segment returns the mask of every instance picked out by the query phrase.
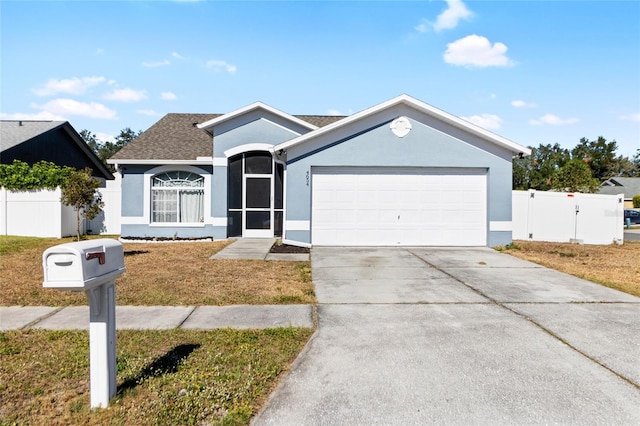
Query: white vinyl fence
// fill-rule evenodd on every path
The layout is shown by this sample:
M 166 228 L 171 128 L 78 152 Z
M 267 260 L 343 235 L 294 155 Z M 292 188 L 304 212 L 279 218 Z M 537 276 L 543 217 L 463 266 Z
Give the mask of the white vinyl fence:
M 0 192 L 0 234 L 5 235 L 48 237 L 59 238 L 75 234 L 76 230 L 75 212 L 72 208 L 61 204 L 60 200 L 61 194 L 60 189 L 36 191 L 8 191 L 1 187 Z
M 611 195 L 553 192 L 530 191 L 513 191 L 512 206 L 513 240 L 520 240 L 559 242 L 572 242 L 584 244 L 622 244 L 624 237 L 624 194 Z
M 27 191 L 9 191 L 0 187 L 0 235 L 29 236 L 59 238 L 76 235 L 76 215 L 74 209 L 64 205 L 60 202 L 61 192 L 59 188 L 55 190 Z M 81 225 L 81 231 L 93 234 L 120 234 L 120 174 L 116 174 L 116 180 L 106 182 L 106 188 L 99 188 L 105 205 L 102 213 L 92 221 L 86 222 Z

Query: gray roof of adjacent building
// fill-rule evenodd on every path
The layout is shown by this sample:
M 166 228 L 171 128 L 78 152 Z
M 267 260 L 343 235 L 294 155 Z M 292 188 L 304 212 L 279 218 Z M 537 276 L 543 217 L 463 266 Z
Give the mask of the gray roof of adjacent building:
M 0 120 L 0 151 L 4 151 L 31 139 L 41 134 L 60 126 L 64 125 L 65 121 L 45 121 L 23 120 Z
M 224 114 L 171 113 L 169 113 L 132 141 L 110 158 L 110 162 L 116 163 L 120 160 L 195 160 L 199 157 L 213 157 L 213 145 L 211 137 L 206 131 L 199 129 L 197 125 L 219 117 Z M 344 118 L 343 116 L 301 115 L 294 116 L 318 127 L 322 127 Z
M 605 194 L 616 195 L 622 193 L 624 194 L 625 199 L 630 199 L 636 195 L 640 195 L 640 177 L 613 177 L 608 179 L 602 183 L 598 193 Z
M 59 165 L 73 166 L 77 168 L 89 167 L 93 170 L 94 176 L 105 178 L 111 180 L 114 176 L 107 167 L 97 156 L 68 121 L 28 120 L 0 120 L 0 160 L 4 163 L 12 162 L 11 158 L 21 160 L 31 164 L 37 160 L 51 161 Z M 59 150 L 66 146 L 78 153 L 78 157 L 64 157 L 65 151 Z M 42 139 L 50 136 L 54 139 Z M 66 135 L 59 138 L 55 135 Z

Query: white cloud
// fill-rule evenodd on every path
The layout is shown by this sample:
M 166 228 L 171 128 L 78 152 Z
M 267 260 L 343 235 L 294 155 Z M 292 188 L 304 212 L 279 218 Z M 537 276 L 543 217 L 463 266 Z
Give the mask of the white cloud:
M 456 27 L 461 19 L 468 20 L 473 16 L 473 12 L 468 9 L 462 0 L 445 0 L 448 7 L 436 18 L 436 22 L 434 23 L 424 19 L 414 29 L 419 32 L 422 33 L 428 32 L 431 27 L 436 32 L 448 29 L 452 29 Z
M 104 95 L 103 98 L 108 100 L 124 102 L 137 102 L 147 98 L 145 90 L 138 91 L 128 88 L 123 89 L 116 89 Z
M 145 67 L 149 67 L 153 68 L 156 67 L 166 66 L 170 65 L 171 62 L 169 60 L 165 59 L 161 61 L 149 62 L 144 62 L 141 64 Z
M 7 120 L 36 120 L 51 121 L 66 121 L 66 118 L 61 115 L 56 114 L 46 111 L 41 111 L 36 113 L 0 113 L 0 119 Z
M 445 29 L 452 29 L 456 27 L 461 19 L 467 20 L 474 14 L 469 10 L 467 9 L 464 3 L 460 0 L 447 0 L 448 8 L 438 16 L 436 21 L 433 26 L 434 30 L 438 32 Z
M 237 66 L 230 64 L 225 61 L 219 60 L 208 60 L 205 65 L 206 67 L 213 70 L 217 72 L 223 70 L 233 75 L 237 70 Z
M 543 125 L 547 124 L 552 125 L 564 125 L 577 123 L 580 119 L 574 118 L 563 119 L 551 114 L 545 114 L 545 115 L 536 120 L 530 120 L 528 124 L 535 125 Z
M 428 21 L 423 19 L 421 22 L 421 23 L 414 27 L 415 30 L 420 33 L 424 33 L 428 32 L 431 25 Z
M 537 107 L 537 104 L 531 102 L 527 102 L 523 100 L 515 100 L 511 102 L 511 104 L 512 106 L 518 108 L 532 108 Z
M 633 113 L 631 114 L 630 114 L 619 116 L 619 119 L 627 121 L 640 122 L 640 113 Z
M 158 116 L 162 115 L 162 114 L 153 110 L 144 109 L 142 110 L 137 110 L 136 112 L 139 114 L 149 116 Z
M 333 116 L 339 116 L 344 115 L 339 110 L 335 109 L 329 109 L 327 112 L 328 115 Z
M 115 142 L 115 138 L 113 135 L 105 133 L 97 132 L 95 134 L 97 139 L 102 142 Z
M 475 115 L 468 117 L 462 117 L 463 119 L 483 128 L 488 129 L 499 129 L 501 126 L 502 120 L 499 116 L 492 114 L 485 113 L 480 115 Z
M 79 102 L 72 99 L 59 98 L 48 102 L 44 105 L 32 104 L 30 106 L 35 109 L 41 110 L 46 113 L 61 116 L 76 115 L 99 119 L 116 119 L 117 115 L 115 111 L 110 109 L 102 104 L 94 102 Z
M 511 66 L 515 63 L 507 57 L 506 53 L 508 49 L 506 45 L 500 42 L 492 43 L 485 37 L 473 34 L 448 44 L 447 49 L 443 56 L 445 62 L 454 65 L 474 67 L 505 66 Z
M 181 55 L 177 52 L 173 52 L 172 51 L 171 56 L 177 59 L 183 60 L 186 59 L 185 57 Z
M 88 77 L 84 77 L 80 78 L 76 77 L 68 79 L 56 80 L 58 79 L 52 79 L 48 80 L 44 87 L 32 89 L 33 93 L 39 96 L 49 96 L 64 93 L 78 95 L 84 94 L 88 88 L 99 84 L 105 82 L 105 77 L 99 76 L 92 76 Z
M 177 96 L 172 92 L 162 92 L 161 94 L 161 98 L 164 100 L 173 100 L 177 99 Z

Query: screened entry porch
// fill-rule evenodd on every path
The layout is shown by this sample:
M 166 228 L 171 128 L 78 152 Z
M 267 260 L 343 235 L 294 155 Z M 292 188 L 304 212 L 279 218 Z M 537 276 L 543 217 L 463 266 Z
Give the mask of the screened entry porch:
M 283 208 L 284 203 L 283 194 L 284 163 L 276 162 L 270 152 L 263 151 L 251 151 L 231 157 L 228 164 L 228 212 L 227 237 L 268 238 L 282 236 Z

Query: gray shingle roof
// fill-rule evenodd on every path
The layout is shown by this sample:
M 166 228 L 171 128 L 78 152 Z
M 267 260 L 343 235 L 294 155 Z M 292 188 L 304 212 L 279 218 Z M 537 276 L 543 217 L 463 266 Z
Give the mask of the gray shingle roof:
M 213 146 L 211 136 L 203 130 L 197 128 L 195 124 L 200 124 L 218 117 L 223 114 L 209 114 L 171 113 L 166 115 L 139 136 L 116 153 L 110 160 L 194 160 L 198 157 L 211 157 L 213 153 Z M 345 117 L 339 116 L 296 115 L 296 117 L 318 127 L 323 127 Z
M 640 177 L 612 177 L 601 184 L 601 186 L 598 193 L 615 195 L 623 193 L 625 199 L 631 199 L 635 195 L 640 194 Z
M 198 157 L 212 157 L 213 148 L 210 136 L 202 130 L 194 126 L 220 116 L 220 114 L 191 114 L 171 113 L 166 115 L 114 155 L 110 160 L 126 159 L 149 160 L 194 160 Z
M 42 121 L 20 120 L 2 120 L 0 123 L 0 151 L 4 151 L 22 143 L 50 130 L 62 125 L 66 122 L 62 121 Z

